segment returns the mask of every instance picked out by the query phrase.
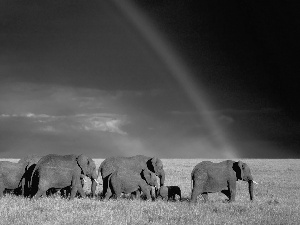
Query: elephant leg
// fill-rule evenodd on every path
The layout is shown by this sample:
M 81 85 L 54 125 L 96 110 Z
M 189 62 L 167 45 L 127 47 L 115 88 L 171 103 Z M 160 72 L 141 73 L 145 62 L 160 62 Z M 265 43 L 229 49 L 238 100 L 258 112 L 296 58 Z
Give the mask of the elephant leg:
M 193 191 L 192 189 L 191 201 L 189 202 L 194 203 L 198 202 L 197 201 L 197 197 L 201 194 L 201 190 L 198 188 L 194 187 Z
M 208 193 L 206 192 L 202 192 L 204 193 L 201 193 L 202 198 L 203 197 L 204 202 L 205 204 L 208 200 Z
M 33 195 L 31 188 L 30 181 L 26 180 L 26 177 L 24 180 L 24 197 L 32 197 L 32 193 Z
M 109 199 L 112 195 L 112 192 L 110 188 L 109 187 L 106 191 L 105 195 L 105 199 Z M 108 196 L 108 197 L 107 198 L 107 196 Z
M 140 187 L 142 191 L 146 196 L 146 198 L 147 200 L 151 200 L 151 197 L 150 192 L 147 186 L 143 185 L 140 186 Z
M 108 200 L 112 195 L 113 194 L 109 191 L 110 192 L 106 192 L 105 197 L 106 200 Z
M 230 193 L 229 202 L 231 202 L 235 201 L 236 189 L 236 181 L 229 181 L 228 186 L 228 190 Z
M 93 199 L 95 196 L 95 195 L 96 190 L 97 184 L 93 179 L 91 187 L 91 195 Z
M 81 187 L 83 188 L 85 183 L 83 178 L 80 178 Z
M 22 196 L 25 197 L 25 178 L 22 178 L 21 183 L 21 188 Z
M 39 181 L 38 186 L 38 190 L 34 197 L 34 199 L 37 199 L 42 196 L 45 197 L 47 196 L 47 190 L 49 190 L 52 186 L 51 182 L 48 180 L 44 178 L 41 178 Z
M 176 199 L 176 194 L 172 194 L 172 200 L 175 201 Z
M 121 194 L 123 193 L 115 193 L 115 199 L 117 199 L 117 200 L 121 198 L 123 197 L 121 196 L 125 196 Z
M 136 199 L 137 192 L 136 194 L 136 192 L 132 192 L 131 194 L 130 192 L 130 199 Z
M 46 193 L 49 188 L 50 187 L 39 185 L 38 190 L 34 197 L 34 199 L 37 199 L 42 196 L 45 197 L 47 196 L 47 193 Z
M 72 185 L 71 195 L 70 196 L 70 200 L 74 199 L 74 198 L 76 195 L 77 191 L 77 187 L 74 185 L 73 187 Z
M 75 174 L 73 177 L 71 188 L 71 194 L 70 199 L 74 199 L 75 195 L 76 197 L 77 191 L 78 191 L 82 197 L 85 197 L 85 192 L 84 194 L 83 189 L 82 187 L 80 178 L 78 178 Z
M 106 192 L 108 191 L 108 180 L 109 176 L 105 177 L 104 177 L 102 181 L 104 182 L 102 182 L 103 186 L 102 197 L 106 196 Z
M 103 196 L 107 201 L 110 197 L 111 199 L 112 193 L 111 189 L 112 188 L 108 187 L 105 192 L 105 195 Z
M 191 196 L 191 201 L 189 202 L 194 203 L 198 202 L 197 201 L 197 197 L 204 192 L 201 190 L 203 190 L 204 182 L 202 181 L 196 180 L 194 183 L 194 185 Z
M 82 186 L 80 184 L 78 187 L 78 191 L 82 198 L 85 198 L 86 196 L 85 192 L 84 191 Z
M 117 200 L 121 198 L 122 196 L 122 194 L 121 187 L 117 185 L 116 187 L 115 185 L 113 191 L 114 189 L 114 198 L 118 199 Z M 112 190 L 109 191 L 112 192 Z M 113 193 L 112 194 L 113 196 Z
M 135 193 L 135 197 L 136 199 L 140 199 L 141 194 L 140 190 L 137 190 Z
M 62 189 L 60 190 L 59 190 L 61 197 L 64 198 L 67 196 L 67 190 L 66 189 Z
M 132 192 L 129 197 L 131 200 L 136 199 L 136 193 L 134 192 Z
M 221 193 L 222 193 L 228 197 L 228 202 L 230 198 L 231 200 L 231 195 L 229 190 L 222 190 Z
M 4 190 L 5 190 L 3 182 L 0 181 L 0 197 L 3 197 Z
M 152 200 L 155 200 L 156 198 L 156 193 L 155 189 L 150 186 L 150 188 L 149 189 Z
M 139 190 L 136 191 L 131 193 L 131 199 L 140 199 L 140 195 L 141 195 Z
M 208 178 L 208 177 L 207 173 L 202 173 L 193 178 L 194 184 L 191 196 L 191 203 L 196 203 L 197 201 L 197 197 L 201 194 L 205 192 L 204 190 L 204 186 L 206 185 Z
M 46 191 L 48 190 L 41 189 L 39 188 L 35 196 L 34 195 L 34 199 L 37 199 L 42 196 L 45 197 L 46 197 Z

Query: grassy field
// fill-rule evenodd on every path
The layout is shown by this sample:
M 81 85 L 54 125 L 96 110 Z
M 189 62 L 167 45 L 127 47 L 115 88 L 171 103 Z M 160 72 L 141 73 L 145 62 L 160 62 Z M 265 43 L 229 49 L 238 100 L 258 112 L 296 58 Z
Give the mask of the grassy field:
M 288 159 L 281 160 L 249 159 L 242 160 L 251 167 L 253 177 L 258 184 L 254 186 L 254 193 L 255 201 L 249 202 L 249 196 L 246 182 L 239 181 L 237 184 L 237 191 L 236 202 L 228 204 L 224 202 L 225 196 L 219 193 L 209 194 L 209 203 L 203 204 L 201 197 L 196 205 L 189 205 L 187 199 L 189 199 L 191 193 L 190 184 L 190 174 L 193 168 L 202 159 L 163 159 L 166 176 L 166 180 L 165 185 L 179 185 L 182 191 L 183 202 L 165 202 L 160 200 L 151 202 L 136 200 L 121 199 L 121 200 L 100 201 L 96 199 L 77 199 L 70 201 L 56 196 L 47 198 L 43 198 L 36 201 L 15 196 L 7 195 L 0 200 L 0 224 L 121 224 L 235 224 L 300 224 L 300 160 Z M 85 186 L 85 191 L 89 191 L 90 181 Z M 98 167 L 103 160 L 95 160 Z M 97 191 L 102 192 L 102 186 L 97 186 Z M 210 160 L 216 162 L 218 162 L 222 160 Z

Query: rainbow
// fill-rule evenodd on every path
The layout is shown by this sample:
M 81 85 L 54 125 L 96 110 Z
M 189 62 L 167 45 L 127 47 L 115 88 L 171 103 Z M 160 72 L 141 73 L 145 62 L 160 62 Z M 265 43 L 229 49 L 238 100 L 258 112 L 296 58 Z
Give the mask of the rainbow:
M 208 100 L 204 98 L 205 94 L 201 90 L 199 83 L 194 81 L 195 74 L 187 67 L 185 62 L 176 51 L 173 46 L 169 43 L 162 33 L 155 27 L 149 18 L 145 16 L 139 8 L 131 1 L 127 0 L 123 1 L 118 0 L 106 1 L 111 2 L 128 20 L 144 39 L 158 56 L 163 63 L 184 91 L 197 110 L 198 114 L 204 119 L 205 124 L 209 129 L 215 138 L 212 144 L 214 148 L 218 149 L 223 158 L 240 158 L 234 146 L 229 141 L 225 134 L 223 133 L 222 128 L 216 119 L 209 113 L 211 108 Z

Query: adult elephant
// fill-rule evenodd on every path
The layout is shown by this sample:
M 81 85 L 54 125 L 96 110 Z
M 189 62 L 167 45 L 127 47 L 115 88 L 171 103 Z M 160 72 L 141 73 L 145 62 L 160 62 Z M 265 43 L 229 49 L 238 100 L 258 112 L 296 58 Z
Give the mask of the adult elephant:
M 101 164 L 98 170 L 98 174 L 101 174 L 103 182 L 103 189 L 102 196 L 105 196 L 107 190 L 107 186 L 108 184 L 107 180 L 110 174 L 119 169 L 124 169 L 134 171 L 137 173 L 141 173 L 143 169 L 148 169 L 160 178 L 160 186 L 164 185 L 165 178 L 165 174 L 162 161 L 159 158 L 155 157 L 150 157 L 142 155 L 135 155 L 137 156 L 127 157 L 111 157 L 104 160 Z M 94 195 L 96 187 L 95 183 L 94 186 L 92 184 L 92 195 Z
M 17 163 L 12 162 L 8 161 L 0 161 L 0 197 L 2 197 L 5 190 L 12 190 L 17 191 L 15 190 L 21 189 L 23 196 L 24 194 L 24 188 L 22 184 L 22 180 L 24 176 L 32 164 L 34 164 L 36 159 L 34 158 L 27 158 L 22 160 L 21 160 Z
M 201 162 L 195 166 L 191 174 L 191 182 L 192 190 L 191 199 L 191 203 L 195 203 L 197 201 L 197 197 L 200 193 L 203 197 L 205 203 L 208 199 L 208 193 L 221 192 L 227 196 L 229 202 L 235 201 L 236 189 L 236 181 L 239 180 L 247 181 L 249 185 L 250 200 L 253 200 L 253 180 L 249 166 L 247 164 L 240 161 L 236 162 L 231 160 L 227 160 L 219 163 L 214 163 L 209 161 L 205 161 Z
M 35 199 L 41 196 L 46 196 L 46 191 L 51 188 L 60 189 L 68 187 L 71 187 L 71 194 L 70 199 L 73 199 L 78 191 L 82 197 L 85 197 L 80 179 L 84 176 L 82 175 L 89 177 L 92 181 L 92 183 L 97 181 L 97 174 L 95 162 L 90 158 L 86 156 L 82 155 L 59 155 L 51 154 L 41 158 L 35 167 L 31 179 L 31 184 L 33 188 L 38 189 L 34 197 Z
M 35 155 L 28 155 L 23 158 L 22 158 L 17 162 L 20 163 L 29 162 L 29 164 L 22 178 L 22 186 L 20 187 L 22 191 L 22 195 L 25 197 L 32 197 L 31 184 L 31 177 L 35 167 L 37 163 L 42 157 L 43 156 Z M 67 197 L 69 196 L 71 192 L 71 188 L 69 187 L 67 187 L 62 189 L 58 188 L 59 189 L 52 188 L 47 191 L 47 196 L 54 194 L 59 191 L 62 197 Z M 84 185 L 84 176 L 81 176 L 81 180 L 82 188 Z

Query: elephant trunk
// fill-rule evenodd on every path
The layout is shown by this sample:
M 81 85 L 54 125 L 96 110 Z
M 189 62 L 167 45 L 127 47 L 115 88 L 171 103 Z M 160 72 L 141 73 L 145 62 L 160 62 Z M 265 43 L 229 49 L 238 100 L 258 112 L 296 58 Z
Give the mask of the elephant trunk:
M 98 183 L 97 180 L 98 176 L 96 168 L 95 170 L 93 170 L 91 177 L 92 184 L 91 185 L 91 192 L 93 198 L 95 195 L 96 187 Z
M 162 170 L 158 176 L 159 176 L 160 180 L 160 187 L 163 186 L 164 186 L 165 178 L 165 172 Z
M 91 179 L 97 180 L 98 176 L 96 169 L 94 170 L 93 171 L 91 175 Z
M 155 188 L 158 188 L 158 182 L 156 180 L 155 182 L 154 185 L 155 183 Z
M 253 180 L 249 180 L 248 182 L 249 186 L 249 190 L 250 200 L 253 200 Z

